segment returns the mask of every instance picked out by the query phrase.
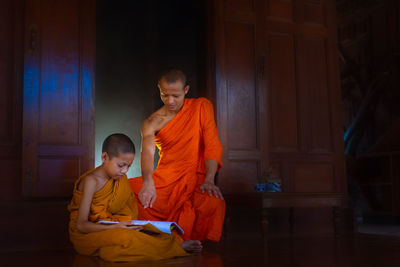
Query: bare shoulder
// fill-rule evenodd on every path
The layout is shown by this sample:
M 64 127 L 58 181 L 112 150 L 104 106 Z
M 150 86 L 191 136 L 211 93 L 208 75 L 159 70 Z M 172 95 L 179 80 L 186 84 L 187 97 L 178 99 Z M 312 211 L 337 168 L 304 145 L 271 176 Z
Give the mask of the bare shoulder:
M 162 110 L 158 110 L 155 112 L 144 121 L 151 125 L 155 125 L 162 124 L 162 123 L 165 119 L 165 115 L 163 114 Z
M 161 129 L 164 125 L 167 119 L 164 113 L 162 108 L 152 114 L 146 119 L 143 121 L 142 126 L 142 133 L 149 133 L 154 134 Z
M 96 175 L 92 173 L 90 173 L 81 180 L 78 186 L 78 190 L 82 192 L 85 191 L 92 191 L 92 190 L 96 191 L 97 186 L 99 182 L 98 179 Z

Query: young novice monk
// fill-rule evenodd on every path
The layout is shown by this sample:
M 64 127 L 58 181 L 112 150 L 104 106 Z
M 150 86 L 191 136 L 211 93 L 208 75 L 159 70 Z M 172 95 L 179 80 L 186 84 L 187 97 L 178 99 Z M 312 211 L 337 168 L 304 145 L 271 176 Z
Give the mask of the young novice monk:
M 102 165 L 84 174 L 75 182 L 72 200 L 68 207 L 70 214 L 69 232 L 71 241 L 79 254 L 98 256 L 107 261 L 123 261 L 156 260 L 171 258 L 178 256 L 185 256 L 190 252 L 201 252 L 201 242 L 192 240 L 183 242 L 180 238 L 175 235 L 163 234 L 151 235 L 141 232 L 142 227 L 132 225 L 130 221 L 137 218 L 138 211 L 136 201 L 125 174 L 133 162 L 135 154 L 135 147 L 130 138 L 123 134 L 112 134 L 104 141 L 101 155 Z M 118 224 L 106 225 L 95 223 L 101 220 L 118 221 Z

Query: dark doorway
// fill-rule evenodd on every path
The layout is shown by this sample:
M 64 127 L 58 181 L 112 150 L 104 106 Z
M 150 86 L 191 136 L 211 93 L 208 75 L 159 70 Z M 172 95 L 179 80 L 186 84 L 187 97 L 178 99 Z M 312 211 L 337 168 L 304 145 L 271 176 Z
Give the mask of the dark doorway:
M 205 1 L 161 0 L 143 1 L 114 1 L 98 0 L 97 5 L 97 38 L 96 69 L 96 166 L 100 163 L 99 153 L 101 149 L 101 144 L 105 137 L 114 132 L 123 132 L 132 138 L 136 146 L 140 148 L 140 130 L 141 122 L 161 105 L 157 89 L 157 76 L 161 70 L 172 67 L 181 69 L 187 74 L 191 88 L 189 97 L 198 97 L 203 89 L 205 83 L 204 70 L 205 28 L 204 18 L 205 14 Z M 138 154 L 127 177 L 135 177 L 140 175 L 140 155 Z

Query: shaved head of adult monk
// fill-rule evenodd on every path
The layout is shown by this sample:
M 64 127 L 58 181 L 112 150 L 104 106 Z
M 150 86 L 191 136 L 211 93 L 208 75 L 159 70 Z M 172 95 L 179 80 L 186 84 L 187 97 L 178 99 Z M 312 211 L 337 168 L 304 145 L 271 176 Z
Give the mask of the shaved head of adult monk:
M 130 179 L 130 185 L 138 200 L 139 218 L 147 220 L 176 221 L 184 231 L 183 240 L 218 241 L 221 236 L 225 210 L 225 202 L 218 186 L 215 182 L 215 174 L 221 167 L 222 146 L 218 138 L 218 132 L 215 121 L 212 102 L 205 98 L 186 98 L 189 88 L 185 75 L 182 71 L 174 69 L 165 70 L 159 77 L 158 82 L 161 100 L 165 104 L 143 121 L 141 131 L 142 136 L 141 165 L 142 176 L 135 179 Z M 160 158 L 154 171 L 154 157 L 157 146 Z
M 161 73 L 158 82 L 158 86 L 160 91 L 160 95 L 161 99 L 168 111 L 175 112 L 179 112 L 184 104 L 184 99 L 189 90 L 190 86 L 186 84 L 187 80 L 185 75 L 182 71 L 174 69 L 170 69 Z

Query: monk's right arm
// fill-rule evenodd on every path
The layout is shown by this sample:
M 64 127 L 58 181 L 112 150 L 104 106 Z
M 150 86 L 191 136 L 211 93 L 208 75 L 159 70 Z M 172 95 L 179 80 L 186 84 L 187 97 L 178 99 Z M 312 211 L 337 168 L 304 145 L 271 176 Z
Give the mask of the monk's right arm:
M 145 209 L 149 207 L 151 208 L 156 198 L 156 193 L 153 178 L 154 161 L 155 147 L 155 133 L 150 121 L 146 120 L 142 126 L 142 140 L 141 163 L 141 167 L 143 182 L 143 186 L 139 194 L 139 199 Z

